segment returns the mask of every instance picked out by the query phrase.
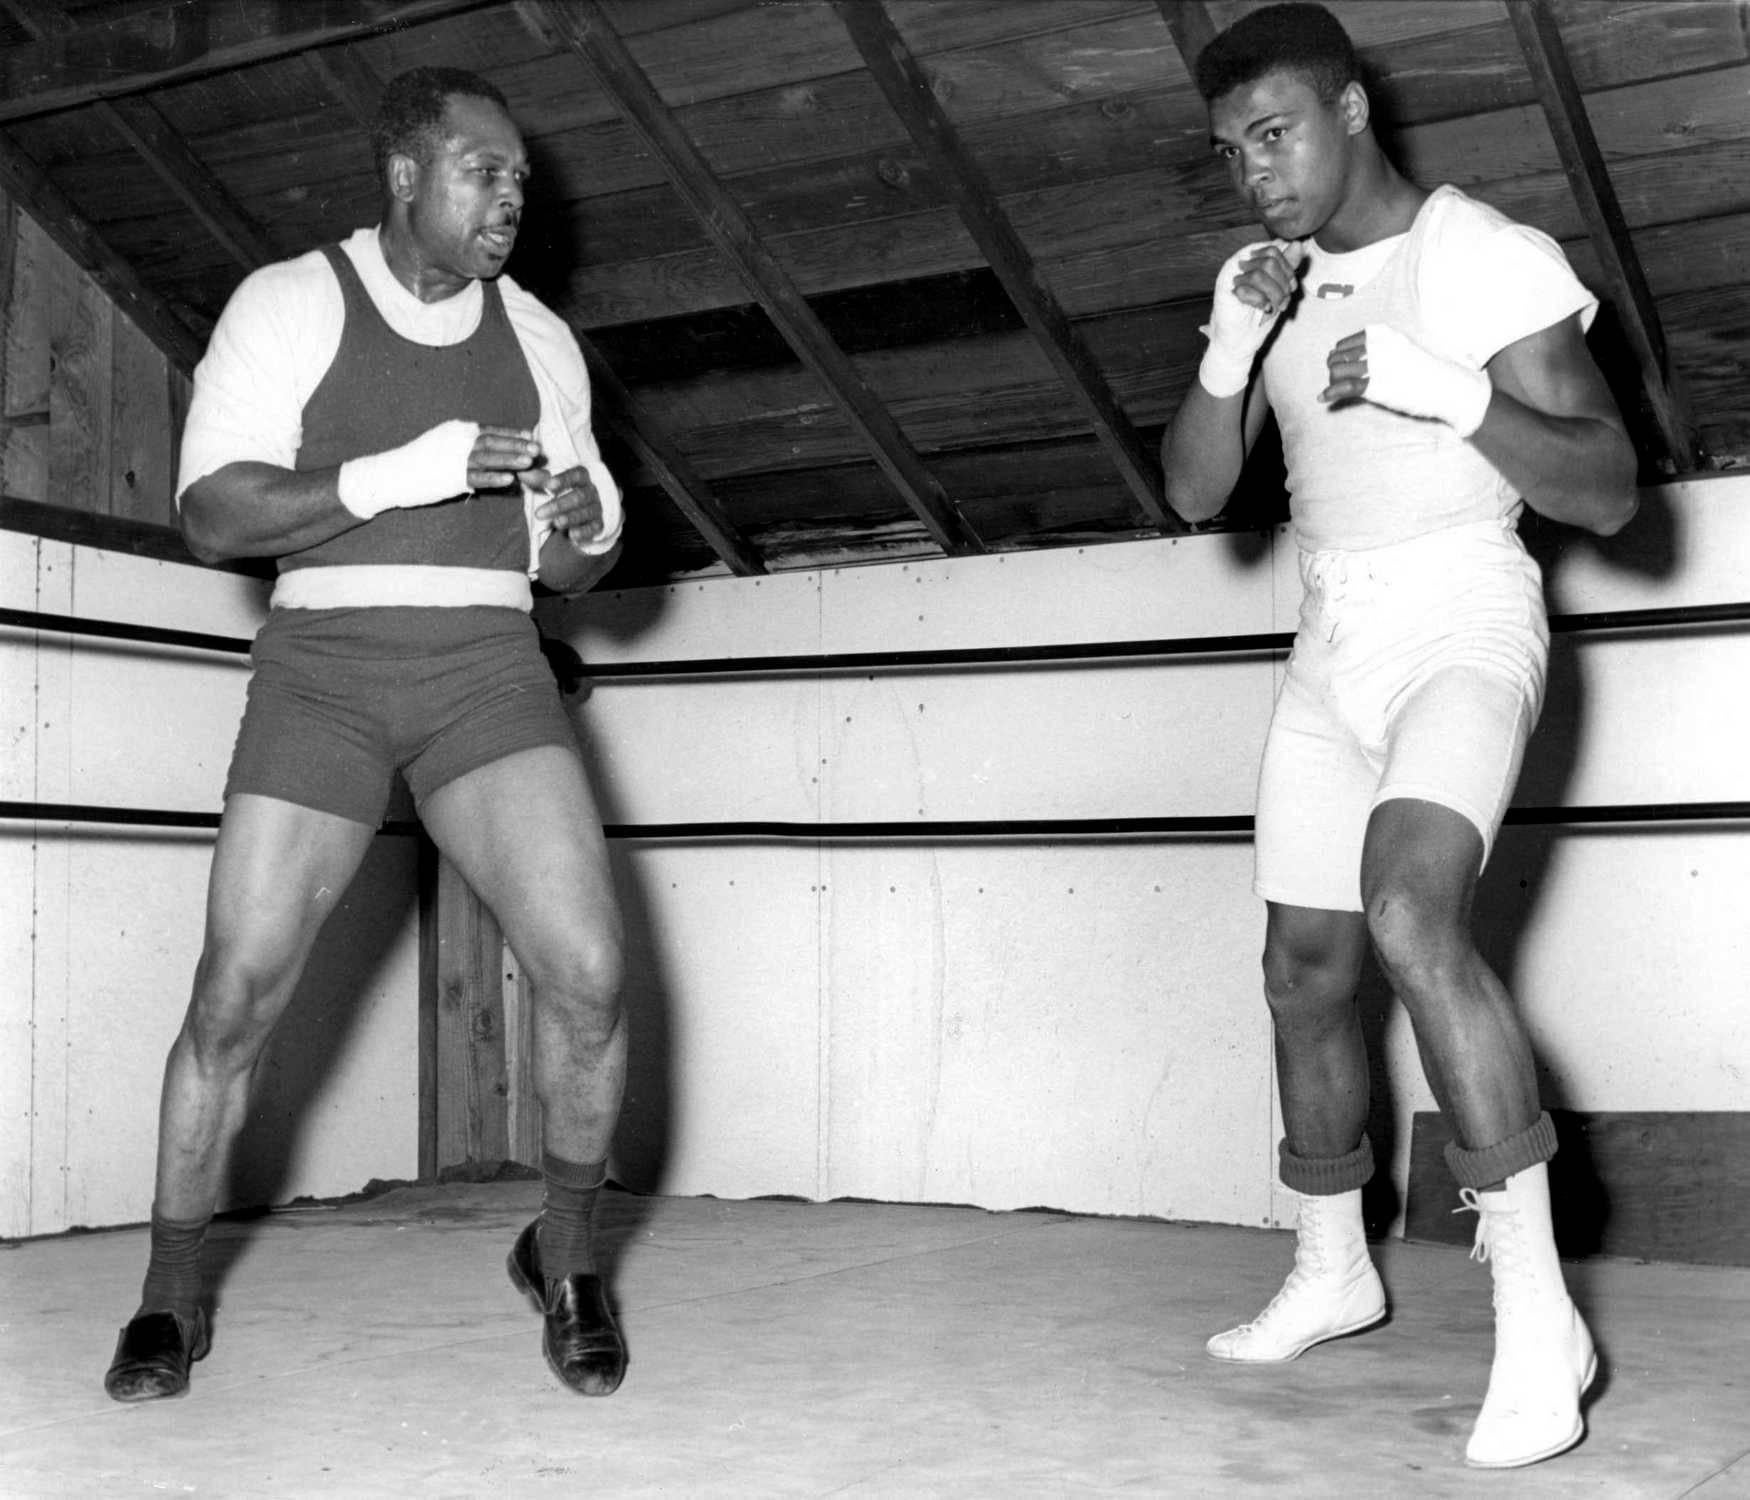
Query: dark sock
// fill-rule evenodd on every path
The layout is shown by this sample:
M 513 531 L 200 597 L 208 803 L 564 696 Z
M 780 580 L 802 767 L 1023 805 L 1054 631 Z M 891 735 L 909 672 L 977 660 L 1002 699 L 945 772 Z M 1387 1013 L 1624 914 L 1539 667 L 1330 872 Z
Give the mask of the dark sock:
M 591 1219 L 597 1191 L 605 1179 L 607 1162 L 573 1163 L 543 1151 L 542 1166 L 545 1190 L 538 1240 L 542 1274 L 550 1280 L 594 1272 L 591 1236 Z
M 152 1217 L 149 1264 L 143 1285 L 139 1312 L 172 1311 L 192 1323 L 200 1303 L 202 1283 L 200 1266 L 201 1250 L 209 1218 L 177 1222 L 154 1213 Z

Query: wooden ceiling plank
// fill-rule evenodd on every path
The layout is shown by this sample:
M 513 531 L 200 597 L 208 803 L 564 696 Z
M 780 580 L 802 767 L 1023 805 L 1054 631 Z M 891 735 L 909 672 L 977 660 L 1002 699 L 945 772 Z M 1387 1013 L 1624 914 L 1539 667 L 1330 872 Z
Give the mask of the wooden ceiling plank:
M 594 345 L 583 334 L 576 335 L 588 366 L 596 396 L 595 411 L 630 447 L 720 559 L 739 577 L 766 574 L 766 563 L 724 511 L 707 483 L 651 422 L 643 407 L 623 384 Z
M 268 238 L 203 162 L 151 101 L 128 98 L 111 103 L 103 99 L 95 106 L 99 116 L 131 146 L 236 262 L 248 270 L 272 260 L 276 253 Z M 64 36 L 80 27 L 54 0 L 0 0 L 33 41 Z
M 126 98 L 96 103 L 97 114 L 125 139 L 227 252 L 248 270 L 275 258 L 277 252 L 264 233 L 150 100 Z M 55 0 L 0 0 L 21 26 L 35 41 L 66 35 L 79 28 Z
M 190 373 L 203 352 L 203 343 L 162 297 L 145 285 L 128 262 L 116 253 L 46 176 L 40 166 L 6 137 L 0 134 L 0 184 L 143 331 L 178 369 Z
M 254 64 L 404 26 L 420 24 L 496 4 L 502 0 L 302 0 L 294 7 L 277 0 L 231 0 L 225 5 L 164 4 L 0 53 L 0 122 L 30 118 L 213 73 Z
M 251 270 L 278 258 L 280 251 L 153 104 L 144 99 L 128 98 L 100 102 L 96 107 L 228 254 L 243 267 Z
M 347 109 L 357 123 L 368 130 L 373 127 L 384 86 L 372 68 L 347 45 L 336 45 L 303 52 L 301 61 L 308 71 L 327 92 Z
M 593 0 L 518 0 L 521 10 L 542 19 L 557 43 L 571 50 L 616 101 L 671 174 L 676 187 L 738 270 L 799 357 L 834 394 L 879 465 L 946 553 L 960 555 L 983 552 L 985 547 L 949 503 L 939 483 L 929 474 L 887 408 L 871 391 L 856 368 L 827 333 L 790 276 L 766 248 L 739 205 L 722 186 Z
M 745 118 L 717 102 L 675 110 L 687 134 L 706 144 L 713 167 L 771 243 L 777 234 L 905 214 L 946 200 L 916 149 L 893 129 L 893 115 L 866 70 L 808 84 L 812 113 L 800 129 L 793 95 L 774 90 L 742 96 Z M 1206 109 L 1156 43 L 1149 65 L 1156 76 L 1146 89 L 1078 100 L 1024 116 L 990 116 L 990 98 L 973 85 L 1011 64 L 984 52 L 949 98 L 962 145 L 975 157 L 1024 237 L 1037 246 L 1012 197 L 1136 172 L 1139 162 L 1205 191 L 1219 176 L 1203 158 L 1208 128 Z M 570 125 L 562 101 L 582 95 L 573 83 L 563 96 L 555 69 L 545 65 L 508 85 L 520 113 L 541 122 L 542 179 L 559 184 L 576 219 L 579 261 L 629 261 L 706 243 L 705 235 L 622 118 Z M 1487 23 L 1401 43 L 1365 55 L 1376 117 L 1393 130 L 1537 102 L 1505 9 Z M 1685 71 L 1744 61 L 1743 34 L 1724 25 L 1717 0 L 1663 0 L 1659 11 L 1628 4 L 1625 14 L 1563 11 L 1563 35 L 1579 82 L 1588 92 L 1666 75 L 1665 56 Z M 1601 144 L 1616 159 L 1604 114 L 1593 102 Z M 943 72 L 902 28 L 941 89 Z M 1157 7 L 1146 17 L 1165 44 Z M 1742 113 L 1742 89 L 1724 104 Z M 899 0 L 889 0 L 889 12 L 903 22 Z
M 1543 0 L 1509 0 L 1508 11 L 1566 173 L 1599 260 L 1601 274 L 1637 362 L 1665 461 L 1676 474 L 1691 472 L 1703 466 L 1704 457 L 1687 399 L 1670 364 L 1660 318 L 1573 73 L 1556 19 Z
M 1219 29 L 1203 0 L 1157 0 L 1157 4 L 1185 66 L 1188 75 L 1195 79 L 1195 66 L 1198 55 L 1218 33 Z
M 833 0 L 837 12 L 879 86 L 948 193 L 977 246 L 1073 398 L 1082 407 L 1099 442 L 1113 462 L 1145 518 L 1166 531 L 1185 529 L 1166 508 L 1160 471 L 1096 362 L 1046 283 L 980 167 L 968 153 L 933 92 L 930 79 L 897 30 L 881 0 Z

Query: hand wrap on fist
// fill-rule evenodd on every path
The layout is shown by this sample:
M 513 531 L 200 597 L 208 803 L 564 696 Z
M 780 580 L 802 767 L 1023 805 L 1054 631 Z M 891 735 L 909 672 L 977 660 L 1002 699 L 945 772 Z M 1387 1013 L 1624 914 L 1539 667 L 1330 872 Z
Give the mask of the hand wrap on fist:
M 1370 324 L 1364 330 L 1365 384 L 1363 399 L 1406 415 L 1445 422 L 1461 437 L 1469 438 L 1482 424 L 1494 390 L 1487 374 L 1432 353 L 1390 325 Z
M 1235 396 L 1247 388 L 1255 359 L 1291 297 L 1304 247 L 1289 241 L 1273 240 L 1248 244 L 1228 258 L 1217 275 L 1209 323 L 1201 329 L 1209 341 L 1198 371 L 1198 380 L 1212 396 Z
M 340 502 L 352 513 L 367 520 L 387 510 L 427 506 L 469 492 L 469 461 L 481 429 L 476 422 L 453 419 L 438 425 L 398 448 L 348 460 L 340 466 L 337 483 Z

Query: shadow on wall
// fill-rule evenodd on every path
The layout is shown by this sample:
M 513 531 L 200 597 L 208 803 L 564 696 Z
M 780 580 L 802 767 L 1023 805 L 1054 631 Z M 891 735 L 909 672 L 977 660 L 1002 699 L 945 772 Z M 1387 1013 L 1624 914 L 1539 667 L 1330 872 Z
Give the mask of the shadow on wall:
M 1558 827 L 1526 826 L 1504 830 L 1495 859 L 1478 886 L 1474 927 L 1481 953 L 1516 996 L 1520 990 L 1520 952 L 1559 842 L 1574 835 Z M 1546 596 L 1552 614 L 1562 613 L 1563 571 L 1568 559 L 1590 554 L 1614 569 L 1648 579 L 1666 579 L 1675 572 L 1681 552 L 1675 513 L 1660 491 L 1647 491 L 1636 519 L 1614 538 L 1604 538 L 1544 520 L 1528 510 L 1521 518 L 1521 536 L 1544 571 Z M 1581 750 L 1587 703 L 1581 655 L 1573 635 L 1554 635 L 1542 717 L 1529 745 L 1513 802 L 1522 807 L 1560 806 L 1565 800 Z M 1570 1231 L 1562 1246 L 1566 1255 L 1593 1253 L 1609 1217 L 1608 1195 L 1594 1165 L 1584 1131 L 1566 1130 L 1550 1169 L 1552 1194 L 1563 1207 L 1563 1223 L 1591 1226 L 1587 1243 L 1579 1243 Z M 1577 1105 L 1566 1093 L 1561 1058 L 1538 1055 L 1540 1102 L 1560 1119 Z M 1641 839 L 1658 836 L 1656 830 L 1623 829 L 1609 833 L 1612 838 Z
M 322 928 L 295 993 L 257 1069 L 246 1123 L 233 1148 L 221 1206 L 243 1209 L 286 1202 L 313 1110 L 319 1108 L 337 1063 L 352 1043 L 369 996 L 384 982 L 384 968 L 416 911 L 415 847 L 412 839 L 380 835 L 369 851 L 355 879 Z M 416 1079 L 415 1059 L 407 1058 L 409 1089 Z
M 1647 490 L 1636 518 L 1615 537 L 1605 538 L 1542 519 L 1528 509 L 1521 517 L 1520 534 L 1544 572 L 1546 597 L 1551 614 L 1563 613 L 1563 569 L 1570 558 L 1593 555 L 1612 569 L 1649 580 L 1669 578 L 1676 571 L 1682 550 L 1676 514 L 1661 490 Z M 1504 832 L 1499 867 L 1478 885 L 1475 928 L 1482 954 L 1515 995 L 1519 994 L 1519 951 L 1559 842 L 1574 835 L 1558 827 L 1526 826 Z M 1524 807 L 1559 806 L 1566 800 L 1587 722 L 1583 656 L 1573 635 L 1552 636 L 1547 688 L 1541 719 L 1529 745 L 1514 801 Z M 1584 1131 L 1563 1130 L 1550 1168 L 1551 1190 L 1569 1227 L 1562 1252 L 1582 1256 L 1594 1252 L 1609 1216 L 1608 1195 L 1594 1164 Z M 1566 1093 L 1561 1058 L 1538 1055 L 1539 1090 L 1543 1106 L 1561 1119 L 1577 1105 Z M 1612 838 L 1641 839 L 1658 836 L 1656 830 L 1631 829 L 1610 832 Z M 1573 1230 L 1578 1225 L 1590 1225 L 1586 1243 L 1577 1242 Z
M 1571 836 L 1558 827 L 1528 826 L 1504 829 L 1476 894 L 1473 929 L 1480 953 L 1516 996 L 1522 976 L 1520 955 L 1559 840 Z M 1607 540 L 1524 512 L 1519 530 L 1543 570 L 1550 612 L 1559 614 L 1563 560 L 1584 553 L 1598 554 L 1612 567 L 1645 578 L 1667 578 L 1675 571 L 1680 553 L 1676 516 L 1660 492 L 1645 492 L 1641 511 L 1625 531 Z M 1579 734 L 1585 721 L 1585 683 L 1573 636 L 1553 637 L 1543 712 L 1529 745 L 1514 798 L 1515 806 L 1559 806 L 1565 800 L 1582 747 Z M 1357 992 L 1370 1063 L 1371 1107 L 1368 1129 L 1379 1162 L 1393 1161 L 1398 1147 L 1392 1081 L 1388 1075 L 1386 1037 L 1395 998 L 1370 954 Z M 1608 1218 L 1609 1204 L 1583 1132 L 1567 1131 L 1551 1168 L 1552 1192 L 1563 1205 L 1565 1220 L 1592 1226 L 1590 1243 L 1564 1241 L 1564 1254 L 1591 1254 Z M 1363 1196 L 1370 1233 L 1382 1234 L 1403 1208 L 1390 1173 L 1380 1171 Z M 1566 1095 L 1560 1058 L 1538 1057 L 1541 1104 L 1559 1117 L 1575 1105 Z M 1626 838 L 1657 836 L 1631 829 L 1610 836 Z M 1411 1192 L 1431 1191 L 1431 1184 L 1417 1182 Z
M 611 1160 L 612 1179 L 636 1193 L 660 1192 L 670 1153 L 670 1128 L 674 1107 L 672 999 L 661 961 L 654 904 L 647 893 L 643 868 L 627 841 L 610 839 L 609 850 L 625 936 L 625 1002 L 630 1030 L 626 1088 Z M 547 653 L 566 699 L 599 817 L 604 825 L 624 823 L 627 815 L 582 723 L 580 712 L 591 692 L 587 666 L 567 642 L 581 634 L 578 613 L 589 609 L 587 597 L 569 602 L 553 601 L 538 611 Z M 629 611 L 616 608 L 612 618 L 627 637 L 645 630 L 665 606 L 666 591 L 648 588 L 634 596 L 645 606 L 628 622 Z

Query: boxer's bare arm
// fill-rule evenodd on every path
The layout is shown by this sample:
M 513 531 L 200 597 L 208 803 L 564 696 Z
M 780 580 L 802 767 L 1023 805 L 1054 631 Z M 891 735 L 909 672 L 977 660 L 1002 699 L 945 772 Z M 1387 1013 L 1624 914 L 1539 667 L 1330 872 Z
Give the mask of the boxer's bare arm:
M 1607 537 L 1622 529 L 1638 510 L 1637 458 L 1612 395 L 1586 347 L 1575 318 L 1507 345 L 1487 366 L 1495 390 L 1486 417 L 1471 441 L 1539 514 Z
M 341 467 L 299 471 L 261 462 L 243 461 L 228 464 L 187 487 L 180 500 L 182 532 L 192 554 L 205 563 L 246 556 L 278 556 L 305 549 L 363 524 L 366 518 L 341 502 Z M 481 427 L 467 462 L 467 486 L 479 490 L 501 489 L 534 464 L 539 452 L 529 433 L 507 428 Z
M 1213 517 L 1225 506 L 1263 424 L 1267 404 L 1254 373 L 1255 360 L 1293 296 L 1304 251 L 1298 244 L 1274 241 L 1245 246 L 1228 259 L 1217 275 L 1207 333 L 1210 340 L 1197 374 L 1162 441 L 1162 459 L 1168 504 L 1186 521 L 1199 522 Z

